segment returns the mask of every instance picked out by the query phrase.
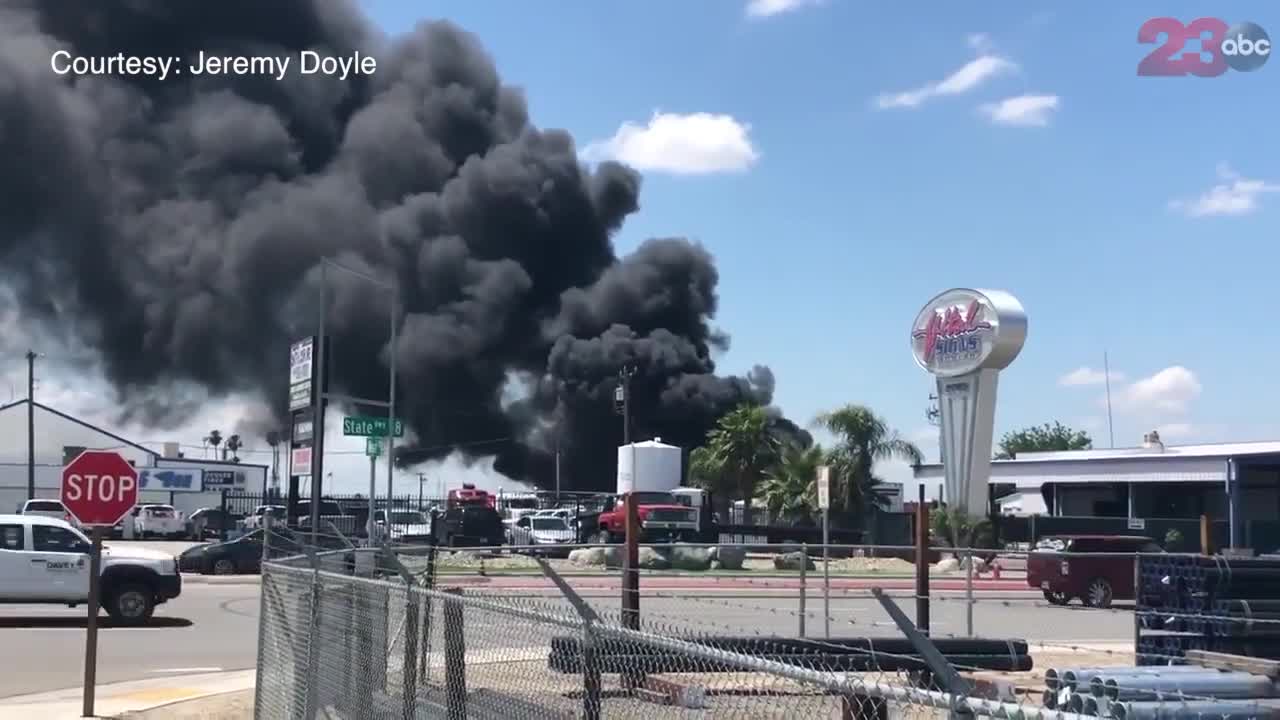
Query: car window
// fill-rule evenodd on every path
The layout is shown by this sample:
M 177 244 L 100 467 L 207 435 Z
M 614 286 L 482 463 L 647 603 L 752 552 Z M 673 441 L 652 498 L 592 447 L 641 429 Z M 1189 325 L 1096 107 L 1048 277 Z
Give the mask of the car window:
M 26 511 L 35 512 L 57 512 L 62 513 L 66 511 L 63 506 L 59 501 L 43 500 L 32 500 L 27 502 L 25 507 Z
M 24 549 L 24 526 L 20 525 L 0 525 L 0 549 L 19 551 Z
M 77 535 L 66 528 L 44 525 L 33 525 L 33 548 L 39 552 L 87 552 L 89 548 L 86 542 Z

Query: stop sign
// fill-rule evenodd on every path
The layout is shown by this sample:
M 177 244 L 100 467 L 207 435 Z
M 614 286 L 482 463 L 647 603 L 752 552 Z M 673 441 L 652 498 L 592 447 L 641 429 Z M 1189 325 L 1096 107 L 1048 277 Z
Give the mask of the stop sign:
M 85 450 L 63 469 L 60 499 L 69 512 L 84 526 L 115 526 L 138 502 L 138 472 L 120 453 L 105 451 Z

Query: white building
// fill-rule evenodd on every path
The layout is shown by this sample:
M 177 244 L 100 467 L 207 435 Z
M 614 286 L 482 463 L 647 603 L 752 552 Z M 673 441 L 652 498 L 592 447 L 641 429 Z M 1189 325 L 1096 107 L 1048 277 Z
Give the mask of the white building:
M 35 438 L 33 463 L 28 453 L 28 399 L 0 406 L 0 512 L 13 512 L 28 498 L 29 472 L 34 471 L 35 497 L 54 498 L 59 497 L 62 471 L 65 464 L 85 449 L 117 451 L 140 470 L 141 503 L 164 503 L 188 513 L 202 507 L 215 507 L 220 504 L 222 489 L 259 493 L 263 491 L 267 477 L 267 466 L 182 458 L 175 444 L 169 444 L 164 453 L 155 451 L 37 402 L 30 404 Z
M 1013 460 L 993 460 L 989 482 L 999 490 L 1020 496 L 1002 504 L 1010 509 L 1020 506 L 1018 514 L 1043 514 L 1063 516 L 1194 519 L 1206 514 L 1211 520 L 1228 520 L 1239 529 L 1246 523 L 1275 521 L 1280 514 L 1280 441 L 1165 446 L 1153 431 L 1139 447 L 1112 449 L 1021 453 Z M 915 479 L 928 484 L 943 484 L 943 465 L 929 464 L 916 467 Z

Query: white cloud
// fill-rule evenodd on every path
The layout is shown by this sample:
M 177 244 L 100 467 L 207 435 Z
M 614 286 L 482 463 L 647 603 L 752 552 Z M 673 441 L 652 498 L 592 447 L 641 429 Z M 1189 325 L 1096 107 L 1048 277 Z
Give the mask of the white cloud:
M 1258 209 L 1260 197 L 1265 194 L 1280 192 L 1280 184 L 1273 183 L 1261 180 L 1244 178 L 1225 164 L 1220 164 L 1216 172 L 1221 182 L 1193 199 L 1180 199 L 1169 202 L 1170 208 L 1192 217 L 1201 217 L 1248 214 Z
M 582 152 L 584 161 L 618 160 L 639 170 L 683 174 L 703 174 L 746 171 L 759 160 L 760 155 L 750 139 L 750 126 L 726 114 L 697 113 L 683 114 L 655 112 L 646 126 L 625 122 L 611 138 L 590 143 Z
M 1113 395 L 1113 404 L 1117 410 L 1147 417 L 1172 414 L 1180 415 L 1186 412 L 1190 402 L 1201 394 L 1202 386 L 1194 372 L 1182 366 L 1171 366 L 1122 388 Z
M 746 8 L 746 14 L 753 18 L 766 18 L 798 10 L 807 7 L 823 4 L 826 0 L 750 0 Z
M 1101 385 L 1107 381 L 1107 374 L 1102 370 L 1092 368 L 1085 366 L 1072 371 L 1059 378 L 1059 385 L 1066 387 Z M 1112 370 L 1109 374 L 1112 382 L 1124 381 L 1124 374 Z
M 997 125 L 1020 127 L 1043 127 L 1049 125 L 1050 115 L 1060 106 L 1060 98 L 1056 95 L 1023 94 L 980 106 L 979 110 Z
M 1156 430 L 1160 436 L 1162 441 L 1185 439 L 1197 434 L 1200 432 L 1200 428 L 1190 423 L 1182 422 L 1165 424 L 1158 426 Z
M 912 90 L 894 93 L 886 93 L 876 97 L 876 105 L 879 109 L 916 108 L 934 97 L 959 95 L 971 91 L 993 77 L 1016 70 L 1018 66 L 1009 60 L 986 51 L 942 80 Z M 969 38 L 970 46 L 987 48 L 986 35 L 974 35 Z

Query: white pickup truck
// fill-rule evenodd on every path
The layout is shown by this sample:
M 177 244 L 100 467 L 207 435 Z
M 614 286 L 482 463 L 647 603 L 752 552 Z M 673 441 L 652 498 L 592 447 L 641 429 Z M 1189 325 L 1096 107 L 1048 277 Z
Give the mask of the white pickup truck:
M 171 505 L 149 504 L 141 506 L 139 511 L 135 518 L 135 536 L 145 539 L 154 537 L 173 538 L 186 537 L 185 519 Z
M 91 543 L 81 532 L 63 520 L 31 515 L 0 515 L 0 604 L 57 604 L 73 607 L 88 602 Z M 115 621 L 123 625 L 142 625 L 150 619 L 156 606 L 179 596 L 181 592 L 181 578 L 175 557 L 162 552 L 131 547 L 126 545 L 103 546 L 100 589 L 102 606 Z

